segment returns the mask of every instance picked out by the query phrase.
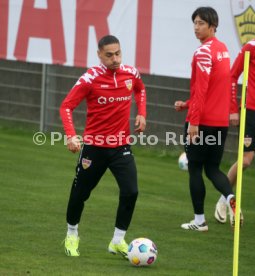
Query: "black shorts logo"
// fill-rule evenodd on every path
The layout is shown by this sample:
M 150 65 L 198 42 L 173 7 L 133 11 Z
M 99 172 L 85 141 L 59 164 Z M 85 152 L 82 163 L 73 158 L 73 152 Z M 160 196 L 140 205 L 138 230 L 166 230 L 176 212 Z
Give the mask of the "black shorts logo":
M 82 165 L 83 169 L 87 169 L 91 166 L 92 162 L 93 161 L 85 158 L 82 158 Z
M 245 147 L 249 147 L 250 146 L 252 142 L 252 138 L 250 137 L 245 137 L 244 140 L 244 145 Z

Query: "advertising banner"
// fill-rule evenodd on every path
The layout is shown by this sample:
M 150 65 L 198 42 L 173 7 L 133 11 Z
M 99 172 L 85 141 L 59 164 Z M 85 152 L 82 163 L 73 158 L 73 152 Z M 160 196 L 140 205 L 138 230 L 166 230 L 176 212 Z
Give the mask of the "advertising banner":
M 0 0 L 0 58 L 5 59 L 70 66 L 87 67 L 98 64 L 97 52 L 97 42 L 103 35 L 110 34 L 117 36 L 121 43 L 123 58 L 123 63 L 132 65 L 138 68 L 141 73 L 188 78 L 190 77 L 190 65 L 193 53 L 200 43 L 195 37 L 191 15 L 196 8 L 202 6 L 212 6 L 219 14 L 219 24 L 216 36 L 228 46 L 232 62 L 243 44 L 255 36 L 255 0 L 138 0 Z

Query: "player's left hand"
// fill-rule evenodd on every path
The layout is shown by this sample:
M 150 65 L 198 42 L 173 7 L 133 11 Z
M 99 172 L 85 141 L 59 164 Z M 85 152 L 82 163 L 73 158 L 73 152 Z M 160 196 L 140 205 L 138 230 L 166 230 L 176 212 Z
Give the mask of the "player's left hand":
M 143 132 L 145 130 L 146 126 L 146 121 L 145 117 L 141 115 L 137 115 L 136 117 L 135 124 L 135 132 Z
M 238 126 L 239 124 L 239 114 L 237 113 L 233 113 L 231 114 L 230 115 L 230 119 L 229 117 L 230 121 L 230 124 L 233 126 Z

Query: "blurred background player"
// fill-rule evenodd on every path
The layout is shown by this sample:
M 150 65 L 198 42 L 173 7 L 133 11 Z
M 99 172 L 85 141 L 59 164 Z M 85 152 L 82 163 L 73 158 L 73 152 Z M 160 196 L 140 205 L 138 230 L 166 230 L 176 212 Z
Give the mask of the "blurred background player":
M 80 151 L 78 162 L 76 169 L 76 175 L 73 181 L 68 204 L 66 217 L 67 221 L 67 234 L 65 240 L 65 251 L 68 256 L 79 256 L 79 245 L 78 226 L 84 206 L 84 202 L 90 197 L 90 193 L 94 189 L 105 172 L 109 168 L 118 183 L 119 191 L 119 203 L 116 216 L 115 227 L 113 237 L 108 247 L 108 251 L 113 254 L 120 253 L 126 258 L 128 246 L 124 238 L 132 217 L 138 193 L 136 164 L 129 144 L 130 128 L 130 111 L 133 91 L 138 111 L 135 121 L 136 131 L 141 132 L 145 130 L 146 122 L 146 95 L 145 88 L 139 73 L 134 67 L 121 64 L 121 50 L 119 41 L 115 36 L 108 35 L 100 39 L 98 46 L 98 56 L 101 62 L 99 66 L 91 67 L 85 74 L 81 76 L 62 103 L 60 108 L 60 112 L 66 134 L 68 137 L 67 146 L 70 151 L 74 153 Z M 87 112 L 86 125 L 83 138 L 84 145 L 81 147 L 80 141 L 77 136 L 75 130 L 72 117 L 72 112 L 85 98 L 87 105 Z
M 245 51 L 249 51 L 250 53 L 249 71 L 248 80 L 248 85 L 246 99 L 246 120 L 245 133 L 244 144 L 243 167 L 244 169 L 248 168 L 251 164 L 254 157 L 255 145 L 255 38 L 243 46 L 241 50 L 237 56 L 232 66 L 231 71 L 231 84 L 232 82 L 231 91 L 232 95 L 231 100 L 231 106 L 230 123 L 235 126 L 239 124 L 239 109 L 237 101 L 237 97 L 238 85 L 237 83 L 240 76 L 243 71 L 244 63 L 244 57 Z M 225 223 L 227 220 L 227 204 L 224 196 L 221 196 L 216 205 L 215 212 L 215 219 L 221 223 Z M 232 186 L 236 186 L 237 174 L 237 162 L 235 162 L 229 170 L 228 175 L 229 180 Z M 230 211 L 230 223 L 234 225 L 234 218 Z M 243 223 L 243 215 L 241 211 L 240 218 L 240 222 L 242 226 Z
M 186 120 L 185 129 L 187 140 L 185 147 L 188 159 L 189 181 L 190 190 L 194 212 L 194 220 L 181 225 L 182 228 L 187 230 L 208 231 L 208 226 L 205 219 L 204 208 L 204 202 L 206 194 L 205 186 L 202 174 L 204 170 L 207 177 L 212 182 L 216 189 L 222 193 L 227 201 L 233 214 L 235 213 L 235 200 L 230 183 L 227 177 L 219 168 L 223 154 L 225 141 L 227 136 L 229 121 L 230 91 L 230 59 L 227 47 L 214 36 L 218 25 L 218 16 L 216 11 L 210 7 L 200 7 L 193 12 L 192 17 L 195 34 L 202 44 L 195 52 L 193 57 L 190 90 L 190 98 L 187 102 L 180 101 L 176 101 L 175 108 L 178 112 L 188 108 Z M 207 137 L 210 137 L 214 143 L 209 143 Z

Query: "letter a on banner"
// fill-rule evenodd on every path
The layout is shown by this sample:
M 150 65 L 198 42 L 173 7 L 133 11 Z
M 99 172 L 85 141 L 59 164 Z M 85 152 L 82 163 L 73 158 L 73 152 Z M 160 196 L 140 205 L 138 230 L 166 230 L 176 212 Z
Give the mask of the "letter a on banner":
M 47 9 L 39 8 L 34 8 L 34 0 L 24 0 L 23 2 L 20 21 L 18 31 L 16 45 L 14 55 L 18 60 L 27 60 L 27 55 L 29 40 L 29 38 L 42 38 L 49 39 L 51 43 L 51 48 L 53 63 L 62 64 L 66 62 L 66 54 L 64 38 L 64 34 L 61 10 L 60 0 L 47 1 Z

